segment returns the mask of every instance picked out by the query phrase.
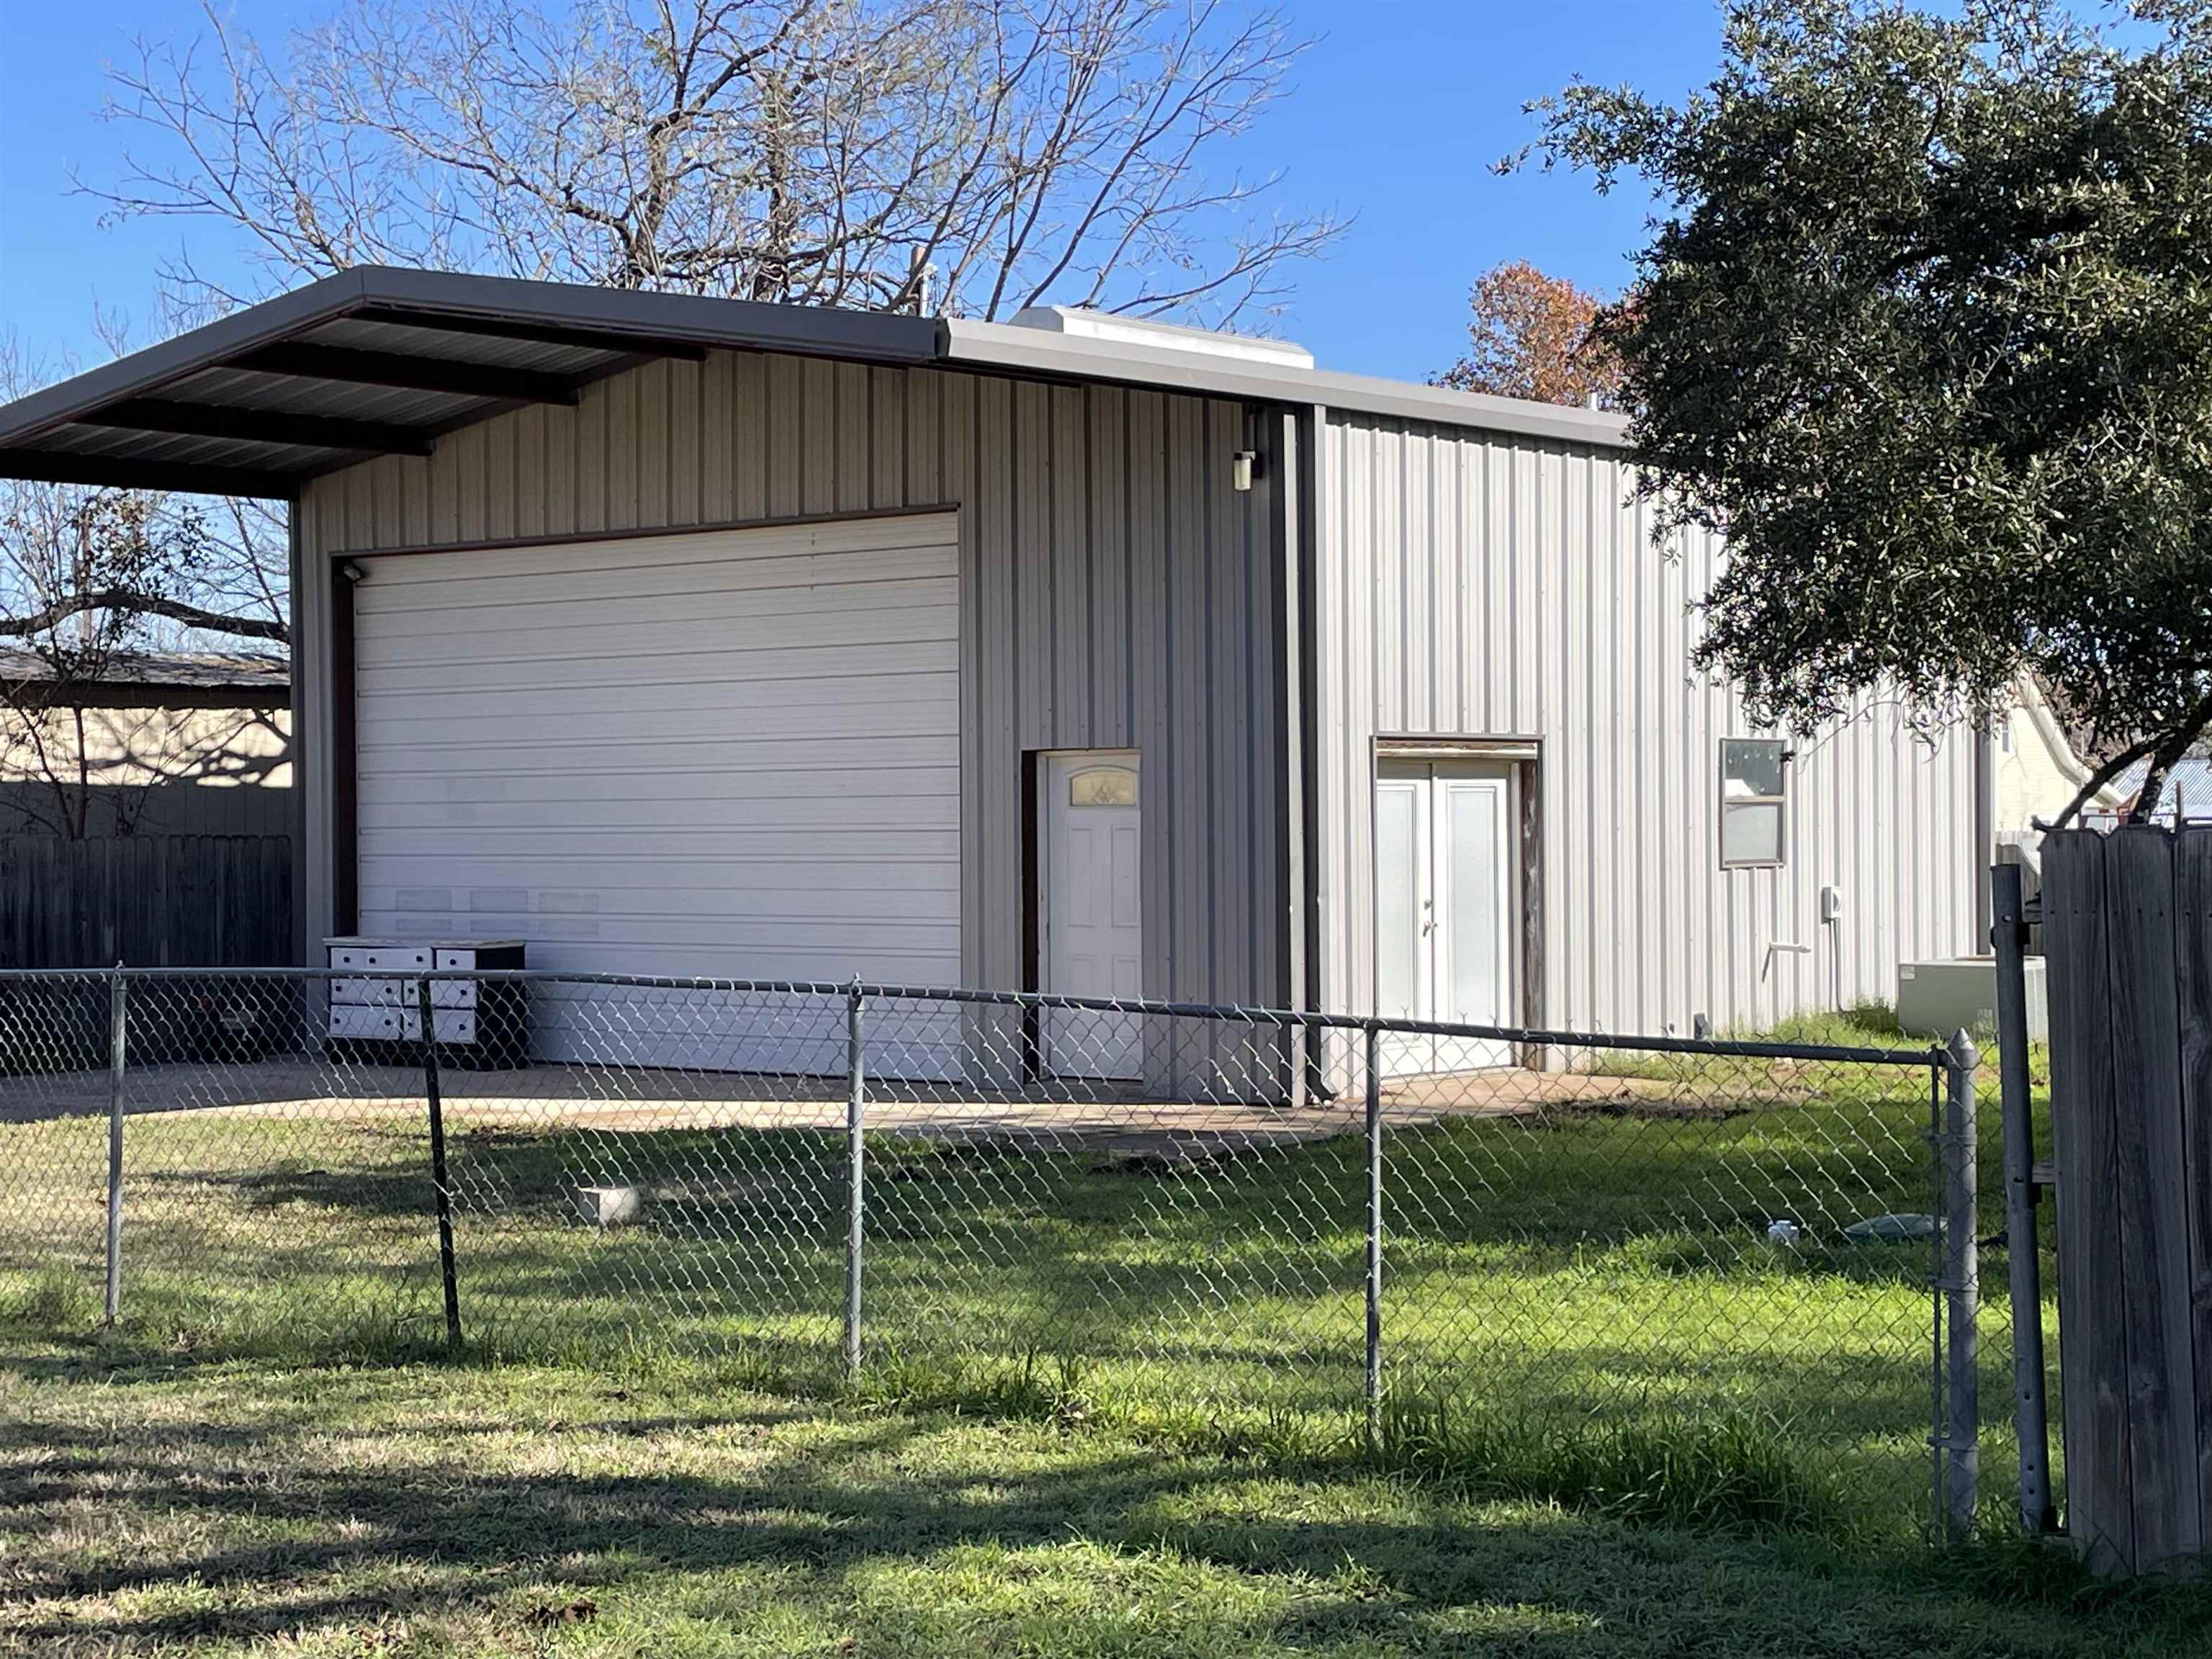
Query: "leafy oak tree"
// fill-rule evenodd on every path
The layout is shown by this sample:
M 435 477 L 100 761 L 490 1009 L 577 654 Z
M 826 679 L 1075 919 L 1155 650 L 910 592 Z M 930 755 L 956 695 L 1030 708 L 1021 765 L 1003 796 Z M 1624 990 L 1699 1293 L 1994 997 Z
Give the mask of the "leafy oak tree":
M 2151 757 L 2137 811 L 2154 809 L 2167 771 L 2212 723 L 2212 0 L 2139 0 L 2085 22 L 2045 0 L 1972 0 L 1939 15 L 1879 0 L 1732 0 L 1718 76 L 1679 105 L 1582 82 L 1542 106 L 1541 161 L 1592 170 L 1601 189 L 1640 177 L 1659 203 L 1632 307 L 1608 312 L 1597 333 L 1620 354 L 1634 443 L 1662 532 L 1692 525 L 1725 532 L 1731 554 L 1706 603 L 1701 660 L 1735 682 L 1752 714 L 1801 729 L 1836 717 L 1869 689 L 1891 687 L 1929 715 L 1966 715 L 2001 705 L 2024 672 L 2036 673 L 2095 733 L 2106 760 L 2060 822 L 2125 763 Z

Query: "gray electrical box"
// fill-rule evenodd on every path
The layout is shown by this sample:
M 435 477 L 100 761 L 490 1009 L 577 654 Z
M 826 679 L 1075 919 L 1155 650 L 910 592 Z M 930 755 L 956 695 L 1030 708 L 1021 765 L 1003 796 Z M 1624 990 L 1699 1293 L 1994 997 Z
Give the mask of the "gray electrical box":
M 1992 956 L 1905 963 L 1899 965 L 1896 1007 L 1899 1024 L 1905 1032 L 1945 1039 L 1960 1028 L 1985 1034 L 1995 1030 L 1996 963 Z M 2026 959 L 2024 977 L 2028 1032 L 2031 1042 L 2047 1041 L 2047 1016 L 2044 958 L 2033 957 Z

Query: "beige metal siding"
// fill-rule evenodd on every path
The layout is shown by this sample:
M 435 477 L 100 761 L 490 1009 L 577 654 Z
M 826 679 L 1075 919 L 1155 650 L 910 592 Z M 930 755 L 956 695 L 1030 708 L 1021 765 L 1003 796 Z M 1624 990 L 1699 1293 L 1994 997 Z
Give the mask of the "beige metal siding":
M 1843 896 L 1841 992 L 1846 1000 L 1893 997 L 1898 961 L 1972 949 L 1972 743 L 1959 732 L 1932 750 L 1912 736 L 1894 708 L 1869 708 L 1859 720 L 1799 745 L 1786 868 L 1723 871 L 1717 849 L 1718 739 L 1748 733 L 1728 694 L 1690 670 L 1693 598 L 1709 581 L 1718 547 L 1701 537 L 1665 559 L 1651 545 L 1647 513 L 1628 500 L 1632 476 L 1617 453 L 1559 442 L 1332 416 L 1326 424 L 1317 490 L 1315 699 L 1322 996 L 1326 1007 L 1365 1012 L 1372 1000 L 1371 754 L 1376 736 L 1530 736 L 1541 739 L 1542 1016 L 1552 1025 L 1623 1031 L 1681 1030 L 1701 1012 L 1723 1027 L 1756 1025 L 1832 996 L 1829 933 L 1819 921 L 1819 890 L 1837 885 Z
M 315 482 L 301 506 L 301 661 L 305 706 L 311 929 L 327 926 L 332 802 L 327 741 L 331 713 L 326 623 L 332 557 L 349 552 L 946 505 L 960 508 L 963 978 L 1009 988 L 1024 981 L 1021 759 L 1024 749 L 1137 747 L 1146 767 L 1146 990 L 1153 995 L 1274 1002 L 1286 998 L 1277 844 L 1284 812 L 1272 635 L 1280 571 L 1267 542 L 1276 468 L 1248 495 L 1230 489 L 1230 455 L 1248 443 L 1242 406 L 1221 400 L 1103 386 L 1066 387 L 945 370 L 881 368 L 749 353 L 716 353 L 702 365 L 653 364 L 588 388 L 580 408 L 526 408 L 448 436 L 430 459 L 382 458 Z

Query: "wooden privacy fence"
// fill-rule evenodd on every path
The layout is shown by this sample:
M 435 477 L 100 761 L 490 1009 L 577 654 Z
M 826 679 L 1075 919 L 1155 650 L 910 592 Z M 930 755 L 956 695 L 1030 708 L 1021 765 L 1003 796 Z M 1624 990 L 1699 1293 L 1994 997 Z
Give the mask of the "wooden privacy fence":
M 0 836 L 0 967 L 37 969 L 100 967 L 124 961 L 140 966 L 289 966 L 297 956 L 293 930 L 293 848 L 289 836 L 137 836 L 71 842 L 49 834 Z
M 2109 1571 L 2149 1571 L 2201 1560 L 2212 1537 L 2212 830 L 2142 827 L 2051 833 L 2044 842 L 2042 901 L 2051 1031 L 2068 1532 L 2093 1562 Z

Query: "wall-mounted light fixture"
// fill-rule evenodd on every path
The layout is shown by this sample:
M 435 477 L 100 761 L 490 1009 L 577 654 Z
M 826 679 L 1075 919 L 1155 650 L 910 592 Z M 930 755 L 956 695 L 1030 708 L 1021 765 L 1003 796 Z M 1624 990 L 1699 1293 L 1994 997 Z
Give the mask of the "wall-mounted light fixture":
M 1255 477 L 1261 475 L 1258 453 L 1252 450 L 1239 450 L 1233 453 L 1231 478 L 1233 489 L 1241 494 L 1251 490 Z
M 341 562 L 338 568 L 339 573 L 349 583 L 358 585 L 365 581 L 368 576 L 366 570 L 356 562 L 349 560 Z

